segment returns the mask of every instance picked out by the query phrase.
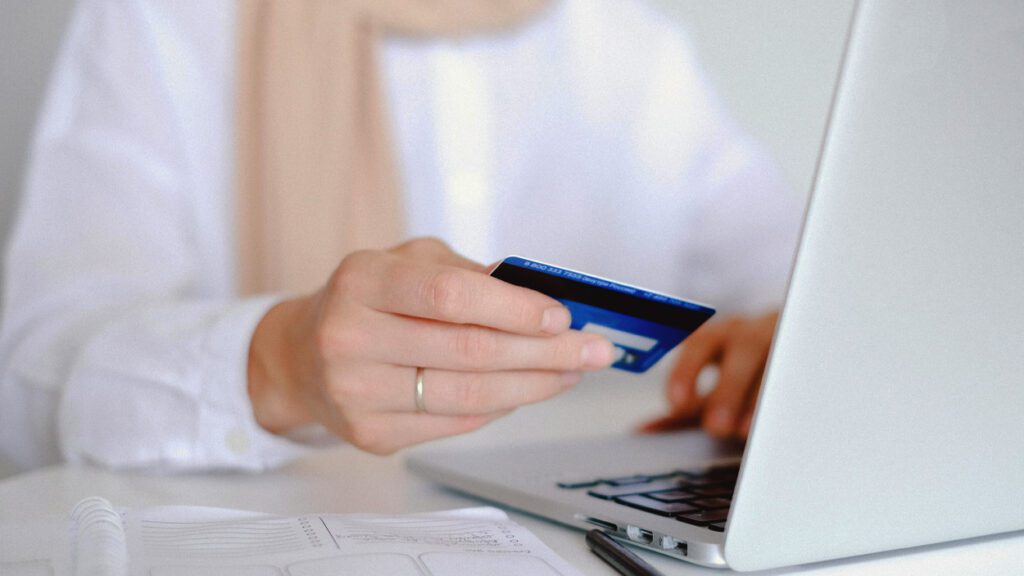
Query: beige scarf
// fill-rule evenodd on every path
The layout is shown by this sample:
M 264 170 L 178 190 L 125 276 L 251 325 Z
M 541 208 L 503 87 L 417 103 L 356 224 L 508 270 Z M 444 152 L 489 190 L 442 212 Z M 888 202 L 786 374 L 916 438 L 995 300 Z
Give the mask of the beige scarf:
M 238 283 L 243 294 L 271 291 L 310 291 L 322 285 L 346 253 L 363 248 L 383 248 L 403 238 L 403 210 L 378 75 L 377 51 L 384 33 L 426 37 L 464 35 L 511 28 L 542 9 L 548 0 L 239 0 L 238 22 L 236 187 L 237 197 L 236 243 L 238 247 Z

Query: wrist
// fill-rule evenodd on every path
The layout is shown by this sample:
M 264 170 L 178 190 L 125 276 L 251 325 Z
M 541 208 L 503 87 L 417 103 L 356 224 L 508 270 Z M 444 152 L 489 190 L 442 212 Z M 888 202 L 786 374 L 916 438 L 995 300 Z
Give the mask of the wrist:
M 314 422 L 303 394 L 303 387 L 308 377 L 302 367 L 309 364 L 302 361 L 303 351 L 309 349 L 303 342 L 303 335 L 310 303 L 310 298 L 299 298 L 280 302 L 269 310 L 259 322 L 251 339 L 248 357 L 248 391 L 255 419 L 265 429 L 278 435 Z

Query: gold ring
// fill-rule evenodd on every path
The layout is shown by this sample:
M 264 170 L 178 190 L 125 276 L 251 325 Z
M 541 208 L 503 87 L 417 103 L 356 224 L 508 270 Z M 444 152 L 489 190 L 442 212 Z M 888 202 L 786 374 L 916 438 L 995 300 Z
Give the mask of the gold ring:
M 415 389 L 414 398 L 417 412 L 421 413 L 425 413 L 427 412 L 424 401 L 424 368 L 418 366 L 416 370 Z

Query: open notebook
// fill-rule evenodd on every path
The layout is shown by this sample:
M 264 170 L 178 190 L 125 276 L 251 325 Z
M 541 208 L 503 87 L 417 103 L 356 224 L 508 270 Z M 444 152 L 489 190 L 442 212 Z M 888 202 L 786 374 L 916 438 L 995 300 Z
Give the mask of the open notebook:
M 118 511 L 104 498 L 93 497 L 80 501 L 67 520 L 0 526 L 0 574 L 6 576 L 323 576 L 345 574 L 368 576 L 441 576 L 469 574 L 496 576 L 579 576 L 579 572 L 553 552 L 530 532 L 511 521 L 503 511 L 486 507 L 399 516 L 368 515 L 310 515 L 282 517 L 235 510 L 177 506 Z

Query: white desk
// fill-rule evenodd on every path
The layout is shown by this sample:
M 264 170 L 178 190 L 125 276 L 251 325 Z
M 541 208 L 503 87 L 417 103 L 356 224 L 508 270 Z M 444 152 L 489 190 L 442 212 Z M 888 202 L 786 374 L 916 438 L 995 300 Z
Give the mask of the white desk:
M 42 515 L 65 515 L 80 498 L 101 494 L 119 506 L 134 507 L 173 504 L 202 505 L 246 509 L 288 515 L 310 512 L 346 513 L 351 512 L 401 513 L 481 505 L 477 500 L 444 489 L 405 472 L 402 454 L 386 458 L 374 457 L 342 445 L 307 458 L 280 470 L 260 475 L 218 474 L 165 477 L 117 473 L 71 466 L 54 467 L 0 481 L 0 522 L 6 523 Z M 546 404 L 525 408 L 477 433 L 444 441 L 453 445 L 500 447 L 558 437 L 595 435 L 626 431 L 661 408 L 661 373 L 638 379 L 614 371 L 584 381 L 576 390 Z M 935 546 L 899 554 L 894 553 L 773 573 L 828 574 L 991 574 L 1024 575 L 1024 533 L 1009 536 L 984 538 L 953 546 Z M 584 573 L 614 575 L 614 571 L 590 553 L 584 544 L 582 532 L 512 511 L 511 515 Z M 718 574 L 722 571 L 703 569 L 651 553 L 640 553 L 667 575 Z

